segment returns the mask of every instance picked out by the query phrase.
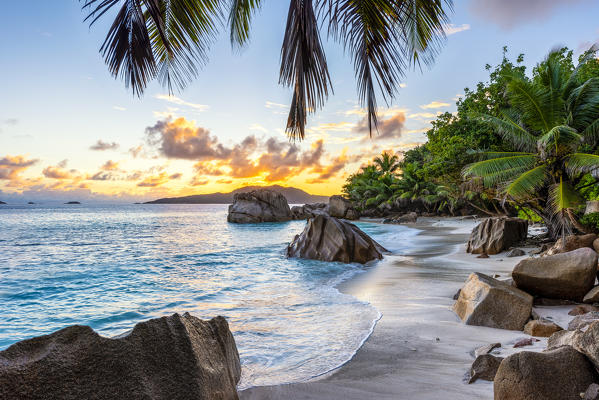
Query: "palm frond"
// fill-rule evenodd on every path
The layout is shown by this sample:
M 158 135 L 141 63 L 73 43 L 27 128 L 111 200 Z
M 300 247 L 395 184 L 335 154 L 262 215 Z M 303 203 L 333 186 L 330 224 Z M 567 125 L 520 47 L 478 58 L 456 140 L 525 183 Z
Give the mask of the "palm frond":
M 567 170 L 570 175 L 576 175 L 580 173 L 596 173 L 599 169 L 599 155 L 590 154 L 582 153 L 575 153 L 569 156 L 565 164 Z
M 582 141 L 583 137 L 572 127 L 565 125 L 559 125 L 552 128 L 538 140 L 539 144 L 545 148 L 547 152 L 558 151 L 560 146 L 575 150 Z
M 316 17 L 314 11 L 312 0 L 291 0 L 289 9 L 286 29 L 281 52 L 280 83 L 287 86 L 293 86 L 293 95 L 287 123 L 287 134 L 293 139 L 303 139 L 305 135 L 305 129 L 307 113 L 316 109 L 322 107 L 331 87 L 331 81 L 328 70 L 325 54 L 322 45 Z
M 196 77 L 201 67 L 208 62 L 208 51 L 216 36 L 218 25 L 221 20 L 221 12 L 218 0 L 205 0 L 201 2 L 188 0 L 143 0 L 147 2 L 154 2 L 161 6 L 158 15 L 147 19 L 149 33 L 152 40 L 152 46 L 158 66 L 157 79 L 171 94 L 174 86 L 177 90 L 182 90 Z M 160 33 L 162 25 L 164 34 Z
M 505 187 L 504 192 L 515 199 L 522 199 L 534 195 L 538 190 L 544 186 L 548 178 L 548 171 L 546 165 L 541 165 L 523 173 L 511 182 Z
M 537 161 L 537 157 L 534 155 L 519 155 L 515 155 L 497 158 L 493 158 L 486 160 L 477 162 L 469 165 L 464 168 L 463 173 L 464 177 L 476 176 L 483 177 L 490 174 L 499 173 L 506 170 L 520 168 L 533 168 Z
M 566 103 L 566 105 L 569 117 L 567 123 L 579 131 L 583 131 L 590 125 L 599 118 L 599 78 L 594 77 L 589 79 L 581 85 L 573 89 Z
M 261 5 L 262 0 L 230 0 L 232 1 L 229 14 L 230 38 L 232 45 L 241 47 L 246 44 L 250 37 L 251 19 L 253 14 Z
M 511 142 L 518 150 L 529 151 L 534 151 L 536 147 L 536 138 L 522 126 L 517 120 L 516 114 L 511 110 L 505 110 L 501 112 L 503 118 L 500 118 L 486 114 L 474 114 L 473 117 L 480 121 L 488 124 L 495 128 L 500 135 L 505 139 Z
M 157 71 L 156 61 L 152 49 L 152 45 L 140 0 L 125 0 L 115 18 L 100 49 L 101 54 L 105 61 L 112 76 L 123 79 L 127 88 L 131 88 L 134 94 L 140 96 L 149 82 L 156 77 Z M 117 0 L 89 0 L 82 7 L 87 8 L 91 11 L 85 19 L 90 21 L 90 26 L 112 8 L 121 2 Z
M 551 128 L 551 115 L 547 105 L 551 103 L 547 92 L 541 85 L 536 85 L 530 81 L 524 76 L 518 73 L 504 74 L 508 81 L 508 91 L 510 94 L 510 100 L 513 107 L 520 113 L 522 122 L 528 126 L 534 131 L 539 132 L 548 132 Z

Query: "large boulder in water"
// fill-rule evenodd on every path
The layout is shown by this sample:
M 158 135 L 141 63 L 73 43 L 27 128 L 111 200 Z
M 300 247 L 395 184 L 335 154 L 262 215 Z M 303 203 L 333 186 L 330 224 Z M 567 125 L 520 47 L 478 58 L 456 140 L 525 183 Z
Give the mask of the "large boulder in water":
M 53 399 L 70 400 L 93 399 L 148 399 L 159 400 L 238 399 L 236 387 L 241 375 L 240 361 L 234 339 L 223 316 L 204 321 L 187 314 L 181 315 L 177 314 L 140 323 L 127 335 L 111 338 L 101 337 L 88 326 L 71 326 L 51 334 L 18 342 L 0 353 L 0 399 Z
M 540 353 L 524 351 L 512 355 L 503 360 L 500 365 L 494 380 L 494 399 L 499 400 L 547 400 L 551 399 L 568 400 L 580 400 L 580 393 L 585 392 L 589 385 L 597 381 L 597 376 L 592 364 L 581 354 L 568 345 L 557 349 Z
M 508 284 L 481 273 L 472 273 L 460 291 L 458 298 L 453 307 L 453 311 L 468 325 L 484 326 L 494 328 L 513 330 L 522 330 L 531 315 L 533 302 L 532 296 Z
M 359 218 L 359 214 L 353 208 L 351 202 L 347 199 L 343 197 L 338 195 L 330 196 L 329 203 L 329 215 L 336 218 L 341 218 L 353 220 Z
M 227 221 L 234 223 L 280 222 L 292 220 L 292 214 L 286 199 L 281 193 L 267 189 L 258 189 L 250 192 L 234 194 L 233 204 L 229 206 Z
M 512 277 L 518 288 L 526 291 L 531 294 L 549 298 L 564 299 L 579 301 L 593 288 L 597 271 L 598 254 L 593 250 L 585 247 L 569 252 L 538 258 L 530 258 L 520 261 L 513 270 Z
M 347 263 L 355 262 L 360 263 L 365 263 L 369 261 L 382 258 L 382 253 L 387 251 L 384 248 L 353 224 L 335 218 L 322 215 L 318 215 L 308 221 L 304 230 L 301 234 L 297 235 L 287 249 L 287 257 L 295 257 L 325 261 L 335 261 Z
M 513 218 L 502 217 L 498 218 L 489 218 L 484 220 L 478 225 L 473 230 L 467 245 L 467 252 L 474 254 L 497 254 L 507 249 L 513 245 L 526 239 L 528 230 L 528 221 L 517 218 Z
M 328 211 L 330 207 L 325 203 L 313 203 L 311 204 L 305 204 L 301 206 L 295 206 L 291 207 L 291 211 L 292 217 L 295 220 L 307 219 L 312 218 L 317 215 L 329 215 Z

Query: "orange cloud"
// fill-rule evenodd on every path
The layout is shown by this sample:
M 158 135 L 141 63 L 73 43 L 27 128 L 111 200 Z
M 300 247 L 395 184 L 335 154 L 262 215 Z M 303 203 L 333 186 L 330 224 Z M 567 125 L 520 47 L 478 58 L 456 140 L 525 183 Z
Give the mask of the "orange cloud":
M 19 179 L 19 174 L 40 160 L 34 159 L 26 159 L 23 155 L 13 156 L 8 155 L 0 159 L 0 180 L 15 180 Z

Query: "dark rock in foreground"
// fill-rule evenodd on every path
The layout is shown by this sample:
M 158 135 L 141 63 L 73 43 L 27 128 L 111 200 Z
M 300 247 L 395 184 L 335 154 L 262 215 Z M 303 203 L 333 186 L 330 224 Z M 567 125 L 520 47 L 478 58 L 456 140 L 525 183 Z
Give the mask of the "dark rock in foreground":
M 278 192 L 265 189 L 260 189 L 245 193 L 239 193 L 235 194 L 233 204 L 229 206 L 227 222 L 236 223 L 282 222 L 292 220 L 292 214 L 286 199 L 283 195 Z
M 596 382 L 596 373 L 591 363 L 581 354 L 569 346 L 564 346 L 554 350 L 541 353 L 524 351 L 511 355 L 501 362 L 494 380 L 494 399 L 499 400 L 547 400 L 551 399 L 570 400 L 580 400 L 580 393 L 584 393 L 591 384 Z
M 101 337 L 88 326 L 70 326 L 52 334 L 18 342 L 0 353 L 0 399 L 59 399 L 63 400 L 104 399 L 128 400 L 139 399 L 165 400 L 238 399 L 236 387 L 241 373 L 239 357 L 233 337 L 224 318 L 216 317 L 209 321 L 203 321 L 186 313 L 151 320 L 137 324 L 129 334 L 116 338 Z
M 287 249 L 287 256 L 326 261 L 337 261 L 347 263 L 355 262 L 360 263 L 365 263 L 369 261 L 382 258 L 382 253 L 387 251 L 375 241 L 353 224 L 335 218 L 322 215 L 318 215 L 308 221 L 304 230 L 300 235 L 296 235 L 294 239 Z
M 467 247 L 467 252 L 474 254 L 487 254 L 491 255 L 500 253 L 513 245 L 526 239 L 528 231 L 528 221 L 517 218 L 511 218 L 504 217 L 500 218 L 489 218 L 484 220 L 473 229 Z
M 530 258 L 520 261 L 513 270 L 512 275 L 517 287 L 532 294 L 544 297 L 580 301 L 594 286 L 597 270 L 598 255 L 594 250 L 585 247 L 569 252 L 538 258 Z

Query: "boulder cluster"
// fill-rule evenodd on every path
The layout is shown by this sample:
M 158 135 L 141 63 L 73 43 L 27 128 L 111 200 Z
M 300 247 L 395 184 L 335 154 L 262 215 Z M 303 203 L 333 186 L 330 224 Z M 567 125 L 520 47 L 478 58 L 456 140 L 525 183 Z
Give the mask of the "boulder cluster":
M 273 222 L 283 222 L 293 220 L 300 220 L 312 218 L 318 215 L 324 215 L 342 219 L 353 220 L 359 219 L 360 215 L 358 211 L 352 206 L 350 201 L 341 196 L 336 195 L 331 197 L 328 204 L 322 203 L 307 204 L 300 206 L 294 206 L 290 208 L 286 198 L 279 192 L 268 189 L 259 189 L 249 192 L 235 194 L 233 202 L 229 207 L 227 221 L 233 223 L 250 223 Z
M 522 259 L 513 269 L 511 279 L 502 281 L 480 273 L 472 273 L 456 296 L 453 310 L 465 324 L 522 331 L 531 337 L 515 343 L 514 348 L 534 344 L 536 337 L 548 337 L 547 348 L 542 352 L 521 351 L 504 358 L 499 357 L 491 352 L 501 344 L 490 345 L 476 351 L 476 358 L 472 366 L 470 382 L 481 379 L 494 381 L 494 396 L 495 400 L 588 399 L 599 399 L 599 307 L 591 304 L 599 302 L 598 269 L 599 240 L 595 234 L 568 236 L 543 252 L 541 256 Z M 485 220 L 473 230 L 468 246 L 468 251 L 477 254 L 496 254 L 526 238 L 526 223 L 514 218 L 498 218 Z M 579 304 L 569 312 L 574 318 L 565 330 L 550 320 L 541 318 L 533 309 L 534 304 Z

